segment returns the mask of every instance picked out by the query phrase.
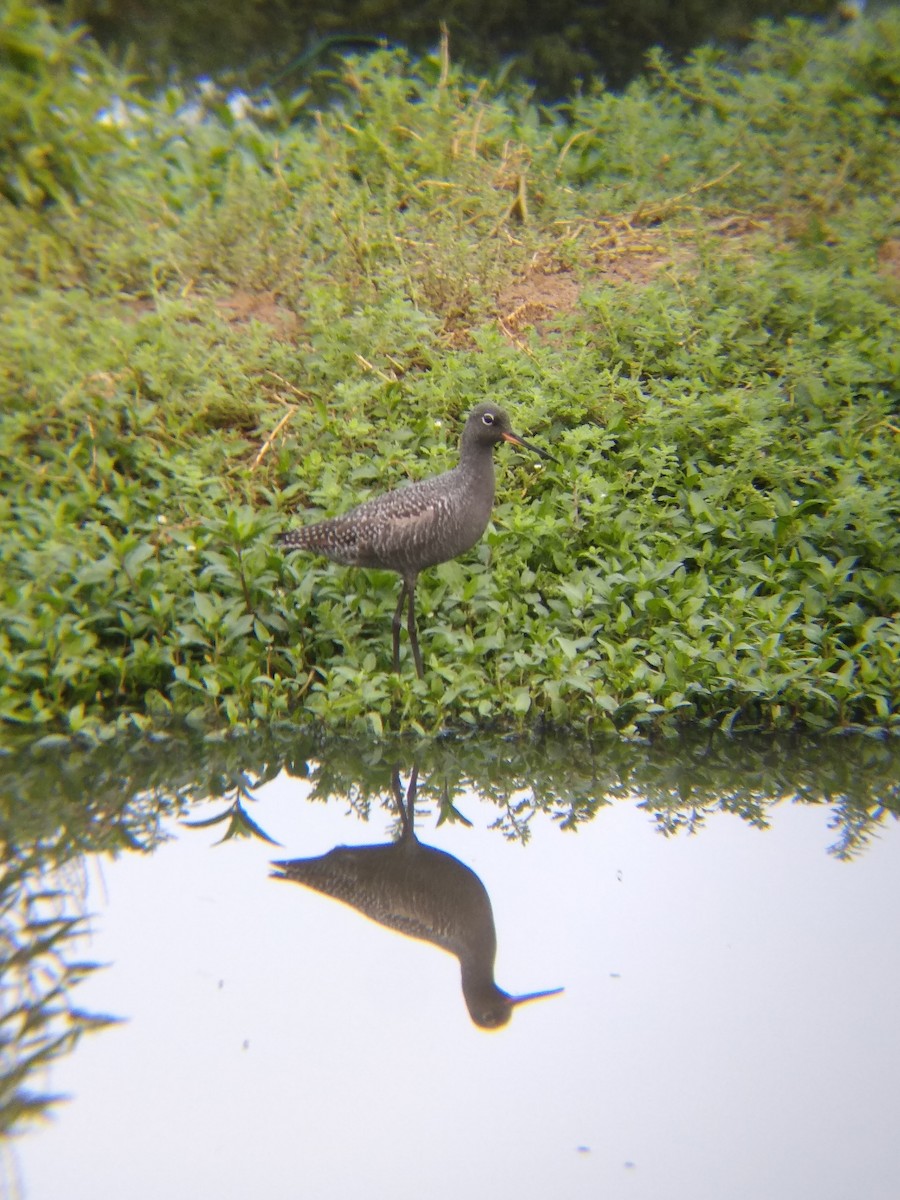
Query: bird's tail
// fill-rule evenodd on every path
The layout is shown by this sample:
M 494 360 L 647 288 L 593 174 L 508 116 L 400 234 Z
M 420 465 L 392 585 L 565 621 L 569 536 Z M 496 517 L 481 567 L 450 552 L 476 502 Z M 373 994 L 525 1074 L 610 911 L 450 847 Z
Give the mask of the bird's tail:
M 316 525 L 309 525 L 288 530 L 276 536 L 276 544 L 283 549 L 300 549 L 315 548 L 317 544 L 315 534 Z

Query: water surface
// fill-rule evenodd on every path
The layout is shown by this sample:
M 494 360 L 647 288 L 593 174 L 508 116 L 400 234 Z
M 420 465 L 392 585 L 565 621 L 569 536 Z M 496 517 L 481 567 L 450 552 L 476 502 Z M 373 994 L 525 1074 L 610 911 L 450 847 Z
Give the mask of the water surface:
M 890 743 L 845 739 L 820 745 L 719 740 L 672 746 L 450 743 L 386 753 L 383 746 L 319 745 L 285 734 L 281 740 L 130 746 L 64 756 L 49 747 L 22 760 L 6 802 L 10 872 L 19 865 L 32 892 L 62 880 L 68 908 L 92 913 L 90 942 L 58 945 L 60 959 L 107 961 L 72 991 L 80 1009 L 125 1017 L 25 1079 L 28 1088 L 73 1097 L 12 1142 L 4 1160 L 7 1191 L 31 1197 L 341 1197 L 633 1197 L 637 1199 L 893 1200 L 900 1188 L 900 1150 L 893 1128 L 900 1105 L 900 1046 L 891 1021 L 900 996 L 898 754 Z M 507 1026 L 488 1033 L 473 1024 L 463 998 L 458 960 L 424 941 L 404 937 L 305 887 L 270 879 L 269 861 L 323 855 L 339 844 L 386 844 L 400 831 L 391 770 L 407 784 L 418 759 L 417 836 L 474 871 L 490 896 L 497 939 L 496 979 L 511 994 L 565 987 L 563 994 L 519 1007 Z M 221 836 L 251 823 L 282 844 Z M 130 844 L 152 850 L 99 854 L 99 848 Z M 225 814 L 214 826 L 184 824 Z M 40 986 L 29 1000 L 41 1012 Z

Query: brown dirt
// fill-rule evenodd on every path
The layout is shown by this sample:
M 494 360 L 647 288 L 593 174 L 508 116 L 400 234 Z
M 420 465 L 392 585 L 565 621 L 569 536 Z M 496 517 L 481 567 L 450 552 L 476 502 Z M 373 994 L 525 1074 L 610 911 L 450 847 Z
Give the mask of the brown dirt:
M 271 326 L 278 336 L 285 340 L 292 340 L 299 331 L 299 320 L 296 314 L 280 304 L 275 294 L 271 292 L 234 291 L 229 296 L 216 299 L 216 306 L 225 318 L 233 324 L 245 324 L 255 320 Z
M 546 273 L 533 269 L 511 284 L 498 298 L 498 305 L 502 322 L 509 329 L 515 332 L 573 310 L 577 304 L 582 287 L 570 272 L 559 270 Z
M 269 291 L 259 292 L 236 290 L 228 295 L 216 298 L 214 302 L 221 316 L 231 324 L 240 325 L 255 320 L 272 327 L 277 336 L 285 340 L 294 340 L 299 332 L 300 322 L 298 316 L 280 303 L 275 293 Z M 156 308 L 156 301 L 151 297 L 139 296 L 125 298 L 124 316 L 130 320 L 138 320 L 141 316 L 154 312 Z M 187 291 L 184 299 L 189 298 L 191 292 Z
M 878 252 L 879 267 L 882 273 L 900 279 L 900 238 L 889 238 L 880 244 Z
M 650 283 L 663 271 L 682 273 L 694 269 L 696 228 L 654 224 L 652 215 L 636 216 L 565 225 L 560 231 L 562 242 L 568 246 L 570 255 L 576 245 L 582 263 L 589 271 L 582 270 L 579 277 L 562 265 L 552 249 L 536 258 L 525 272 L 498 296 L 499 321 L 506 334 L 513 339 L 525 328 L 531 327 L 540 333 L 558 329 L 557 317 L 575 309 L 586 282 L 595 283 L 644 285 Z M 768 220 L 737 213 L 717 221 L 711 230 L 728 243 L 731 252 L 739 251 L 750 236 L 766 226 Z M 885 262 L 894 254 L 900 268 L 900 241 L 896 241 L 892 250 L 884 250 Z

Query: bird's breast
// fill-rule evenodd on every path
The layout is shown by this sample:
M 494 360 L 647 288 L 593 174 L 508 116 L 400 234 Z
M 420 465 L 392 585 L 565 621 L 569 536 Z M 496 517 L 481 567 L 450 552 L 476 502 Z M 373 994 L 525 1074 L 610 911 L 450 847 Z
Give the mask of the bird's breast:
M 462 474 L 454 481 L 454 487 L 439 502 L 435 523 L 440 530 L 440 536 L 435 539 L 433 551 L 421 565 L 430 566 L 455 558 L 471 549 L 481 538 L 490 519 L 494 496 L 494 480 L 492 471 L 488 474 L 482 473 L 473 477 Z

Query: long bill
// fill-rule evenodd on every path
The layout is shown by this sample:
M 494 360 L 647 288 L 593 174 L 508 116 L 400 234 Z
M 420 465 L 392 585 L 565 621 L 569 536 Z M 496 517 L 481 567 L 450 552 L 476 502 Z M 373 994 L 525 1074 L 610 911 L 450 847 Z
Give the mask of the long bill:
M 512 1005 L 516 1006 L 527 1002 L 560 994 L 566 989 L 561 987 L 544 991 L 518 996 L 512 996 L 509 998 Z
M 502 437 L 510 443 L 526 449 L 536 454 L 541 457 L 554 462 L 558 461 L 548 452 L 511 432 L 503 432 Z

